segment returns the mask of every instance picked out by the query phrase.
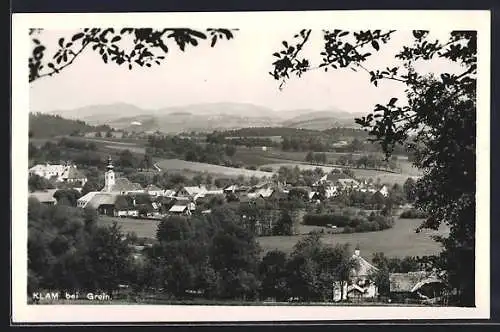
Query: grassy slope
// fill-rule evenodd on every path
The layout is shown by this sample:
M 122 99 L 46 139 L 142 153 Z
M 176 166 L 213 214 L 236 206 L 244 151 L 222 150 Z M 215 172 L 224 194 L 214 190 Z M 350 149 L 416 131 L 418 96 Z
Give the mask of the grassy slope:
M 371 259 L 374 252 L 383 252 L 390 257 L 397 257 L 427 255 L 435 254 L 440 251 L 440 246 L 430 236 L 437 234 L 446 234 L 447 230 L 445 227 L 436 232 L 425 230 L 417 234 L 414 230 L 421 223 L 422 219 L 401 219 L 397 218 L 395 222 L 395 226 L 390 229 L 382 231 L 365 233 L 339 234 L 324 234 L 323 241 L 328 244 L 332 245 L 349 243 L 353 248 L 359 244 L 363 256 L 367 259 Z M 283 236 L 263 237 L 259 238 L 259 243 L 265 252 L 276 249 L 286 252 L 291 252 L 295 243 L 304 235 L 296 236 Z
M 349 243 L 353 248 L 359 244 L 363 256 L 367 259 L 371 259 L 374 252 L 383 252 L 390 257 L 397 257 L 427 255 L 437 254 L 440 250 L 439 244 L 434 241 L 431 236 L 437 234 L 446 234 L 447 229 L 444 227 L 437 232 L 425 230 L 417 234 L 414 230 L 421 223 L 422 219 L 401 219 L 397 218 L 395 225 L 392 229 L 376 232 L 344 234 L 325 234 L 323 240 L 327 245 L 332 245 Z M 138 237 L 143 237 L 154 238 L 159 221 L 121 218 L 100 217 L 100 225 L 110 225 L 115 221 L 122 227 L 122 231 L 127 232 L 135 232 Z M 278 249 L 288 253 L 292 251 L 293 247 L 297 241 L 306 235 L 299 235 L 297 236 L 283 236 L 261 237 L 258 240 L 262 248 L 264 253 L 274 249 Z

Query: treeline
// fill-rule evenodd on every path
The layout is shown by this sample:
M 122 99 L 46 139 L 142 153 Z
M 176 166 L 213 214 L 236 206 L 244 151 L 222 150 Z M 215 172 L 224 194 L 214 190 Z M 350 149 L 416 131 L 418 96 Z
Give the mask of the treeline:
M 341 228 L 344 233 L 364 232 L 368 232 L 384 230 L 393 227 L 394 223 L 394 219 L 390 216 L 386 216 L 372 212 L 369 216 L 359 215 L 346 215 L 338 212 L 333 214 L 309 214 L 304 217 L 304 225 L 312 225 L 316 226 L 329 227 L 333 226 Z
M 394 154 L 388 161 L 382 154 L 364 154 L 355 158 L 353 154 L 347 154 L 345 155 L 341 155 L 336 161 L 337 164 L 350 167 L 359 168 L 382 169 L 389 169 L 394 170 L 398 168 L 398 163 L 397 158 Z
M 247 128 L 243 128 L 234 130 L 222 131 L 217 131 L 213 132 L 210 136 L 215 137 L 255 137 L 290 136 L 316 136 L 321 135 L 320 131 L 313 130 L 292 128 L 284 127 L 251 127 Z
M 155 156 L 159 156 L 169 158 L 178 158 L 183 160 L 230 166 L 231 162 L 229 158 L 236 152 L 236 148 L 233 146 L 224 146 L 220 144 L 211 143 L 207 144 L 198 144 L 197 142 L 187 138 L 181 138 L 177 136 L 149 136 L 147 145 Z
M 45 163 L 58 164 L 63 161 L 70 161 L 75 164 L 84 168 L 93 167 L 97 167 L 103 170 L 107 163 L 106 161 L 111 153 L 114 165 L 118 170 L 125 171 L 130 171 L 134 169 L 141 168 L 150 169 L 153 165 L 152 155 L 148 149 L 144 155 L 136 154 L 127 149 L 110 153 L 99 150 L 99 147 L 93 142 L 89 142 L 84 140 L 74 139 L 64 137 L 56 141 L 48 141 L 39 147 L 37 147 L 33 144 L 29 143 L 28 151 L 30 161 L 34 164 L 43 164 Z
M 121 296 L 120 285 L 125 285 L 131 302 L 152 295 L 173 301 L 198 299 L 213 300 L 260 301 L 270 299 L 278 301 L 288 301 L 292 299 L 305 302 L 331 301 L 333 297 L 332 284 L 336 281 L 349 281 L 356 266 L 352 260 L 352 250 L 348 245 L 331 247 L 322 243 L 320 234 L 313 233 L 299 240 L 290 254 L 275 250 L 267 253 L 261 259 L 261 250 L 254 236 L 243 225 L 240 218 L 229 210 L 215 208 L 211 214 L 188 217 L 170 217 L 163 220 L 158 227 L 155 241 L 139 252 L 134 246 L 143 242 L 132 234 L 124 234 L 116 225 L 100 228 L 95 211 L 78 209 L 66 206 L 45 206 L 31 199 L 28 203 L 28 292 L 44 290 L 75 291 L 104 291 L 116 298 Z M 374 263 L 385 264 L 383 272 L 397 269 L 416 270 L 420 268 L 417 261 L 389 260 L 379 254 Z M 372 277 L 383 279 L 386 275 Z
M 94 126 L 90 125 L 83 121 L 79 120 L 73 120 L 64 118 L 58 115 L 53 115 L 41 113 L 29 113 L 29 125 L 30 137 L 37 138 L 52 138 L 58 136 L 65 136 L 97 131 L 108 132 L 113 129 L 107 125 Z

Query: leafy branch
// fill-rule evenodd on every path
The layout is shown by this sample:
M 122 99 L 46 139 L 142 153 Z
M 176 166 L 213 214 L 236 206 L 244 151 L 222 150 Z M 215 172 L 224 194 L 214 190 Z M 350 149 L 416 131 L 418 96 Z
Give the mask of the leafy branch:
M 210 28 L 203 32 L 186 28 L 166 28 L 158 30 L 150 28 L 123 28 L 119 31 L 112 28 L 85 28 L 67 39 L 63 37 L 58 40 L 58 49 L 49 60 L 45 60 L 46 46 L 41 43 L 40 39 L 36 38 L 41 31 L 37 29 L 29 30 L 34 45 L 29 61 L 29 83 L 47 76 L 53 76 L 72 64 L 85 50 L 90 49 L 98 54 L 104 63 L 113 62 L 118 65 L 126 64 L 130 71 L 134 66 L 149 67 L 160 64 L 165 58 L 169 51 L 169 40 L 173 41 L 183 53 L 188 45 L 195 47 L 199 45 L 200 41 L 210 39 L 210 46 L 214 47 L 219 40 L 229 40 L 233 38 L 233 32 L 238 29 L 230 29 Z

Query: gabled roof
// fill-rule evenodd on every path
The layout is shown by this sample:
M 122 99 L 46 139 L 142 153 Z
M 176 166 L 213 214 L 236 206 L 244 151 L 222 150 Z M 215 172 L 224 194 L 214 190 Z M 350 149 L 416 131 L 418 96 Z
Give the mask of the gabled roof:
M 112 187 L 111 190 L 113 192 L 118 192 L 135 191 L 144 190 L 141 185 L 137 183 L 133 183 L 126 178 L 120 177 L 121 178 L 116 178 L 115 183 Z
M 114 205 L 118 196 L 118 194 L 112 193 L 96 193 L 92 198 L 86 205 L 91 207 L 95 209 L 99 208 L 102 205 Z
M 149 184 L 145 189 L 147 191 L 162 191 L 162 189 L 153 184 Z
M 353 270 L 353 275 L 358 277 L 363 276 L 368 276 L 374 272 L 379 271 L 376 267 L 371 264 L 365 259 L 358 254 L 354 253 L 356 254 L 353 254 L 352 259 L 358 262 L 358 267 L 354 272 Z
M 187 195 L 193 196 L 207 192 L 207 188 L 205 186 L 201 185 L 199 186 L 186 186 L 182 188 L 189 194 Z
M 425 271 L 416 271 L 418 272 L 398 273 L 392 273 L 389 275 L 390 285 L 390 292 L 414 292 L 416 291 L 426 284 L 431 283 L 442 283 L 443 281 L 437 277 Z
M 169 212 L 184 212 L 187 208 L 188 210 L 188 206 L 186 205 L 173 205 L 169 210 Z
M 69 166 L 63 175 L 63 178 L 70 179 L 86 179 L 86 176 L 79 170 L 75 167 Z

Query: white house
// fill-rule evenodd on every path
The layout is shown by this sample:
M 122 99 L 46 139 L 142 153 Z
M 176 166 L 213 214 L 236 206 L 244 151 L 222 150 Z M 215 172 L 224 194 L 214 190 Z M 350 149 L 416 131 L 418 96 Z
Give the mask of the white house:
M 351 299 L 360 300 L 368 298 L 374 298 L 378 296 L 378 287 L 371 278 L 372 274 L 379 270 L 362 257 L 360 255 L 360 250 L 356 249 L 351 259 L 356 263 L 356 268 L 351 269 L 351 279 L 347 282 L 342 282 L 338 281 L 334 283 L 334 296 L 333 300 L 337 302 L 342 300 Z
M 181 215 L 189 215 L 191 214 L 191 210 L 190 210 L 188 205 L 173 205 L 169 210 L 168 212 L 171 213 Z
M 59 181 L 64 173 L 66 169 L 67 166 L 63 165 L 39 164 L 34 166 L 29 169 L 29 175 L 37 175 L 41 177 L 43 177 L 47 179 L 50 179 L 54 177 Z

